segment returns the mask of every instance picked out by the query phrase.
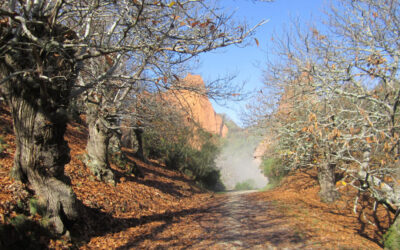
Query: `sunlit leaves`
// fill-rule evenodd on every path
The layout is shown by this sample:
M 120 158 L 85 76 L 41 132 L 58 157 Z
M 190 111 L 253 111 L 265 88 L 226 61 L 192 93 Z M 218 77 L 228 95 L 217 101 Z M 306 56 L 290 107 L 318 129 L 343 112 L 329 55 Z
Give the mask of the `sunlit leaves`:
M 171 1 L 167 6 L 169 7 L 173 7 L 176 3 L 175 1 Z
M 200 22 L 198 21 L 192 21 L 194 22 L 190 23 L 190 26 L 193 28 L 200 24 Z
M 341 180 L 335 183 L 337 184 L 335 185 L 340 186 L 345 186 L 348 184 L 343 180 Z
M 315 113 L 310 113 L 308 117 L 308 121 L 311 122 L 316 121 L 317 118 Z

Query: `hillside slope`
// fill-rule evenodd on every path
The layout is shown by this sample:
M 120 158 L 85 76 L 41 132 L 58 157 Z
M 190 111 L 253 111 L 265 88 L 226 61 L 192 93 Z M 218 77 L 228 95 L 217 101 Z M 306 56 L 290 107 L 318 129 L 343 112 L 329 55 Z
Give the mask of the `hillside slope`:
M 140 229 L 131 230 L 137 225 L 151 223 L 178 211 L 183 214 L 185 209 L 189 210 L 211 196 L 199 188 L 186 176 L 178 172 L 169 170 L 155 162 L 145 163 L 133 157 L 133 152 L 128 149 L 125 149 L 131 164 L 136 164 L 143 174 L 143 178 L 134 176 L 112 163 L 111 166 L 117 178 L 117 185 L 113 186 L 97 181 L 80 160 L 85 152 L 87 133 L 85 126 L 75 123 L 70 123 L 67 128 L 66 139 L 71 149 L 71 162 L 65 166 L 66 175 L 71 179 L 72 187 L 82 205 L 82 215 L 83 220 L 72 226 L 72 237 L 74 244 L 90 247 L 98 247 L 101 242 L 101 248 L 110 248 L 114 247 L 113 239 L 121 244 L 120 234 L 127 230 L 124 234 L 125 239 L 146 234 Z M 0 224 L 6 224 L 19 215 L 25 209 L 17 209 L 19 203 L 28 203 L 32 195 L 23 191 L 24 187 L 21 183 L 13 181 L 9 176 L 12 165 L 15 146 L 12 130 L 12 122 L 9 112 L 2 106 L 0 112 L 0 124 L 3 141 L 1 145 L 6 148 L 0 155 Z M 72 245 L 65 239 L 61 241 L 39 234 L 40 241 L 37 247 L 58 247 Z M 19 245 L 20 239 L 17 232 L 9 232 L 0 239 L 11 248 L 17 247 L 25 248 L 27 245 Z M 39 223 L 44 220 L 38 215 L 30 215 L 25 213 L 28 218 Z M 32 233 L 27 229 L 28 239 L 37 240 L 34 236 L 30 237 Z M 100 239 L 106 235 L 109 239 L 106 244 Z
M 29 215 L 32 194 L 25 191 L 23 185 L 9 178 L 15 146 L 13 140 L 11 119 L 7 110 L 0 107 L 0 125 L 1 131 L 0 152 L 0 248 L 11 249 L 65 249 L 70 247 L 74 249 L 158 249 L 162 248 L 185 249 L 224 249 L 228 248 L 245 249 L 255 247 L 264 248 L 350 249 L 376 249 L 381 247 L 380 238 L 386 227 L 388 218 L 384 216 L 384 210 L 379 208 L 376 212 L 365 210 L 362 205 L 369 201 L 360 201 L 357 215 L 352 212 L 352 202 L 345 197 L 339 202 L 329 205 L 320 202 L 318 198 L 318 187 L 314 173 L 300 173 L 288 178 L 281 187 L 271 191 L 237 195 L 233 193 L 221 194 L 214 194 L 198 189 L 189 178 L 177 172 L 169 170 L 155 162 L 145 163 L 133 158 L 131 150 L 125 149 L 132 164 L 136 164 L 143 171 L 143 177 L 134 176 L 127 171 L 112 163 L 112 167 L 118 179 L 116 186 L 112 186 L 96 181 L 79 159 L 83 153 L 87 135 L 86 126 L 75 123 L 69 124 L 66 137 L 71 148 L 71 161 L 66 167 L 66 173 L 71 179 L 72 187 L 81 203 L 81 220 L 69 225 L 71 233 L 70 237 L 53 238 L 38 225 L 45 223 L 45 219 L 37 214 Z M 17 224 L 23 213 L 30 223 Z M 373 226 L 365 218 L 369 219 L 379 227 Z M 17 229 L 11 229 L 10 224 L 17 225 Z

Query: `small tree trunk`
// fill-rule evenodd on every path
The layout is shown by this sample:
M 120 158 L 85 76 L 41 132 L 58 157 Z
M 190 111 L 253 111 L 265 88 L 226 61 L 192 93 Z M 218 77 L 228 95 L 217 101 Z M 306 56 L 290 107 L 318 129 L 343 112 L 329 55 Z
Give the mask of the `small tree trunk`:
M 318 169 L 318 178 L 319 184 L 321 189 L 319 193 L 320 197 L 323 202 L 332 202 L 338 199 L 339 198 L 339 194 L 336 188 L 335 183 L 336 185 L 335 174 L 335 165 L 333 164 L 325 163 L 319 168 Z
M 134 134 L 134 129 L 129 128 L 125 128 L 121 130 L 123 131 L 122 132 L 121 143 L 124 147 L 132 149 L 135 148 L 137 142 L 136 141 L 136 137 Z
M 141 128 L 137 128 L 133 130 L 135 131 L 134 132 L 138 143 L 138 149 L 136 153 L 135 154 L 138 158 L 144 161 L 145 160 L 143 146 L 143 139 L 142 135 L 143 133 L 143 129 Z
M 89 136 L 86 149 L 87 149 L 87 155 L 86 164 L 90 169 L 93 174 L 101 181 L 107 182 L 115 185 L 114 175 L 109 165 L 108 154 L 108 146 L 111 135 L 111 131 L 104 125 L 102 120 L 98 116 L 96 110 L 97 106 L 93 104 L 88 104 L 87 120 L 89 133 Z

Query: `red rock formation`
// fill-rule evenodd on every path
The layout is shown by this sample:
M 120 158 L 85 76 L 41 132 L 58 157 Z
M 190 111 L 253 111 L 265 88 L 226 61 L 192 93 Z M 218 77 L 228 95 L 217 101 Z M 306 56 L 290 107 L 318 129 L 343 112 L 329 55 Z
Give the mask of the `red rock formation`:
M 228 134 L 228 129 L 223 120 L 221 116 L 216 113 L 211 103 L 207 97 L 197 92 L 205 92 L 206 91 L 204 82 L 200 75 L 194 75 L 188 74 L 183 80 L 185 85 L 187 88 L 183 90 L 176 91 L 174 92 L 175 98 L 183 108 L 188 115 L 188 120 L 192 120 L 205 130 L 211 133 L 224 137 Z

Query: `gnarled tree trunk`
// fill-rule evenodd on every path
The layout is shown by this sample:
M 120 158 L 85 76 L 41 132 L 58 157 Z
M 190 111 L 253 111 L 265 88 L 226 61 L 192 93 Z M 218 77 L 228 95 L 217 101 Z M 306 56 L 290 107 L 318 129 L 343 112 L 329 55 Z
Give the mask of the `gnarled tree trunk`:
M 92 172 L 100 181 L 104 181 L 115 185 L 114 175 L 109 165 L 108 154 L 108 149 L 109 141 L 112 135 L 112 133 L 109 128 L 106 127 L 103 120 L 99 117 L 97 109 L 97 105 L 89 103 L 87 109 L 87 119 L 89 134 L 89 136 L 86 149 L 87 149 L 87 156 L 86 163 Z
M 66 229 L 64 225 L 65 220 L 75 220 L 78 216 L 76 196 L 70 186 L 70 181 L 64 174 L 64 167 L 70 160 L 68 143 L 64 140 L 67 120 L 67 114 L 66 110 L 68 105 L 70 92 L 76 77 L 74 54 L 73 50 L 60 47 L 40 47 L 44 44 L 34 44 L 22 34 L 15 30 L 2 29 L 0 34 L 4 35 L 0 45 L 7 48 L 0 59 L 0 79 L 7 79 L 0 86 L 2 91 L 11 110 L 16 140 L 16 149 L 12 173 L 15 178 L 29 184 L 44 205 L 46 205 L 51 227 L 57 233 L 64 233 Z M 43 23 L 35 23 L 36 27 L 30 27 L 37 37 L 47 39 L 52 36 L 61 41 L 69 31 L 61 26 L 54 26 L 51 30 Z M 19 42 L 19 46 L 12 46 L 12 39 Z M 11 40 L 6 40 L 5 32 L 10 32 L 7 37 Z M 25 72 L 20 74 L 14 72 Z
M 336 190 L 335 169 L 335 164 L 325 163 L 318 168 L 318 178 L 319 184 L 321 189 L 319 193 L 321 200 L 325 202 L 332 202 L 338 199 L 339 198 L 339 194 L 337 190 Z
M 16 139 L 16 149 L 13 172 L 14 177 L 24 182 L 30 183 L 34 191 L 47 206 L 51 224 L 55 232 L 62 233 L 65 231 L 63 220 L 64 215 L 68 219 L 72 220 L 77 218 L 76 199 L 68 179 L 64 174 L 64 165 L 68 163 L 70 159 L 69 154 L 69 148 L 63 137 L 66 127 L 65 118 L 57 117 L 58 123 L 50 122 L 56 117 L 50 117 L 46 115 L 47 112 L 41 108 L 37 110 L 24 100 L 20 98 L 12 98 L 11 105 L 11 109 L 14 120 L 14 128 Z

